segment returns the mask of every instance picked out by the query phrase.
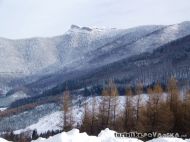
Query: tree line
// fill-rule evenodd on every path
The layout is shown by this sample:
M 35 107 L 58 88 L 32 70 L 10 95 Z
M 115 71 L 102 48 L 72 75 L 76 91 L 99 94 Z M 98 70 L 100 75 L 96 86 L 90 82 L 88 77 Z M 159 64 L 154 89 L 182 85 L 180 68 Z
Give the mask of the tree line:
M 121 98 L 118 89 L 117 85 L 112 81 L 105 85 L 100 95 L 101 96 L 92 95 L 89 102 L 89 97 L 85 97 L 86 100 L 82 101 L 81 105 L 84 111 L 81 124 L 76 124 L 74 120 L 74 105 L 72 100 L 72 96 L 68 89 L 63 92 L 63 96 L 61 100 L 62 115 L 60 125 L 61 131 L 55 132 L 49 132 L 39 135 L 34 130 L 32 136 L 23 137 L 23 134 L 17 135 L 13 138 L 17 139 L 19 138 L 27 140 L 28 139 L 37 139 L 39 136 L 48 138 L 47 137 L 63 131 L 68 131 L 75 127 L 77 127 L 82 132 L 86 132 L 90 135 L 96 135 L 100 133 L 100 131 L 106 128 L 109 128 L 118 132 L 133 132 L 135 131 L 143 133 L 155 132 L 162 133 L 177 133 L 184 136 L 190 137 L 190 89 L 187 83 L 184 93 L 180 93 L 180 89 L 177 81 L 174 77 L 168 81 L 166 86 L 163 87 L 160 83 L 156 83 L 146 89 L 146 92 L 144 92 L 143 86 L 140 82 L 134 87 L 126 87 L 125 96 Z M 6 137 L 12 136 L 8 134 L 4 136 Z M 141 94 L 146 93 L 146 96 Z
M 148 88 L 146 96 L 140 95 L 146 92 L 143 92 L 143 85 L 140 83 L 136 85 L 135 90 L 133 90 L 129 87 L 126 87 L 125 102 L 121 107 L 121 99 L 119 99 L 119 95 L 118 90 L 116 86 L 113 81 L 110 81 L 106 87 L 105 86 L 102 92 L 101 97 L 93 96 L 91 102 L 87 101 L 83 104 L 84 110 L 84 115 L 82 121 L 82 125 L 78 126 L 81 132 L 86 132 L 91 135 L 97 135 L 102 129 L 109 128 L 118 132 L 130 132 L 135 131 L 143 133 L 153 132 L 164 133 L 177 133 L 184 136 L 190 137 L 190 89 L 186 88 L 186 90 L 183 94 L 181 93 L 176 79 L 172 78 L 168 82 L 166 86 L 166 90 L 164 91 L 162 86 L 158 83 L 155 83 L 155 85 Z M 63 127 L 63 130 L 67 130 L 72 129 L 73 125 L 71 117 L 65 117 L 69 112 L 68 107 L 64 108 L 64 121 L 65 127 Z M 67 97 L 65 100 L 66 104 L 65 105 L 69 102 Z M 68 92 L 63 96 L 69 96 Z

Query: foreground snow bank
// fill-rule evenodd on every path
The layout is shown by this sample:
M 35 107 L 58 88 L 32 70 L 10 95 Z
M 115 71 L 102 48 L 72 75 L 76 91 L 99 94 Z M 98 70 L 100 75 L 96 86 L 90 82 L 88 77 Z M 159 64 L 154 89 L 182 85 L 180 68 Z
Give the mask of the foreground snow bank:
M 4 139 L 0 138 L 0 142 L 11 142 Z
M 116 138 L 115 135 L 115 131 L 113 131 L 108 129 L 102 130 L 98 136 L 89 136 L 85 133 L 80 133 L 78 129 L 74 129 L 68 132 L 63 132 L 47 139 L 43 138 L 40 138 L 36 140 L 32 141 L 33 142 L 144 142 L 140 140 L 139 140 L 135 138 Z M 147 142 L 190 142 L 190 139 L 186 140 L 185 140 L 178 138 L 158 138 L 154 139 Z M 5 140 L 1 138 L 0 138 L 0 142 L 10 142 Z
M 93 136 L 89 136 L 85 133 L 79 133 L 79 130 L 75 129 L 72 130 L 68 132 L 64 132 L 60 134 L 58 134 L 54 136 L 47 139 L 41 138 L 40 138 L 36 140 L 31 142 L 142 142 L 142 141 L 135 138 L 116 138 L 115 135 L 115 131 L 110 130 L 108 129 L 102 130 L 98 136 L 99 137 Z M 185 140 L 178 138 L 158 138 L 154 139 L 147 142 L 190 142 L 190 140 Z
M 116 138 L 114 134 L 115 132 L 111 130 L 107 129 L 103 130 L 98 136 L 99 137 L 93 136 L 89 136 L 85 133 L 79 133 L 79 130 L 75 129 L 72 130 L 68 132 L 64 132 L 62 133 L 49 138 L 48 139 L 40 138 L 31 142 L 141 142 L 143 141 L 133 138 Z
M 158 138 L 154 139 L 147 142 L 188 142 L 188 139 L 187 141 L 179 138 Z

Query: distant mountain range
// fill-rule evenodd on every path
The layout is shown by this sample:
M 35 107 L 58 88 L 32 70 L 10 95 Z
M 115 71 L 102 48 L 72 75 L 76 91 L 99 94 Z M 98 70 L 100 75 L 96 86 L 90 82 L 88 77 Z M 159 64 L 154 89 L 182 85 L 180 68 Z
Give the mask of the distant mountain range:
M 165 26 L 161 25 L 142 26 L 129 29 L 103 29 L 84 27 L 79 27 L 74 25 L 63 35 L 50 38 L 37 38 L 14 40 L 0 38 L 0 88 L 6 96 L 0 97 L 0 102 L 4 101 L 5 98 L 10 97 L 16 94 L 23 94 L 19 98 L 23 96 L 35 96 L 43 93 L 62 85 L 66 82 L 70 81 L 74 81 L 77 89 L 100 84 L 106 80 L 112 79 L 117 80 L 118 85 L 125 86 L 127 83 L 132 85 L 140 81 L 145 85 L 149 85 L 157 81 L 164 82 L 172 76 L 173 76 L 180 80 L 190 80 L 190 22 L 183 22 L 183 23 Z

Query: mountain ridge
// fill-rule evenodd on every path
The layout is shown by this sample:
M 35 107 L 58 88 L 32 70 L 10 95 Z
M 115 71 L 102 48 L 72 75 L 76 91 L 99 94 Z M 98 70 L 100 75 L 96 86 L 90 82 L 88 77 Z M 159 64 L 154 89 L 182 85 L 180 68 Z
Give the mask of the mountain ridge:
M 16 40 L 16 41 L 0 39 L 0 64 L 2 68 L 0 68 L 0 77 L 5 79 L 0 80 L 0 90 L 4 90 L 5 94 L 13 95 L 17 92 L 22 90 L 26 94 L 31 96 L 40 94 L 69 80 L 81 79 L 81 81 L 85 79 L 94 81 L 95 80 L 101 79 L 100 74 L 104 74 L 107 72 L 103 68 L 111 66 L 107 75 L 106 79 L 120 76 L 118 74 L 113 76 L 114 72 L 117 73 L 121 67 L 117 66 L 116 71 L 112 65 L 120 62 L 126 66 L 130 63 L 132 68 L 127 69 L 132 71 L 135 67 L 135 64 L 142 64 L 136 61 L 132 62 L 130 61 L 134 56 L 140 57 L 145 54 L 149 55 L 161 47 L 169 43 L 187 36 L 190 35 L 190 22 L 183 22 L 183 23 L 166 26 L 142 26 L 124 30 L 117 29 L 105 30 L 107 31 L 89 29 L 86 27 L 71 26 L 71 30 L 73 27 L 75 31 L 67 31 L 64 35 L 51 38 L 35 38 L 23 40 Z M 134 78 L 135 71 L 132 73 L 128 73 L 122 77 L 131 76 L 131 83 L 135 82 Z M 17 72 L 21 72 L 21 75 L 7 74 L 1 74 L 6 71 Z M 154 81 L 154 80 L 144 83 L 148 84 Z M 122 63 L 122 59 L 127 61 Z

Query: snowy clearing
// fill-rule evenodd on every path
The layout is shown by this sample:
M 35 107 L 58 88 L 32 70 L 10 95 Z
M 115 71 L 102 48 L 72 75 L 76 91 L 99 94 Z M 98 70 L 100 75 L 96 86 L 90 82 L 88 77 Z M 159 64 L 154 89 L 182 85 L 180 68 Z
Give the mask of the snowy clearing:
M 38 133 L 39 134 L 47 132 L 49 130 L 59 130 L 60 128 L 58 126 L 61 120 L 60 121 L 61 113 L 60 111 L 56 111 L 58 112 L 54 112 L 49 115 L 43 116 L 45 117 L 40 118 L 38 122 L 25 128 L 26 129 L 22 129 L 14 131 L 15 134 L 20 134 L 22 132 L 31 131 L 29 130 L 34 130 L 36 129 Z

